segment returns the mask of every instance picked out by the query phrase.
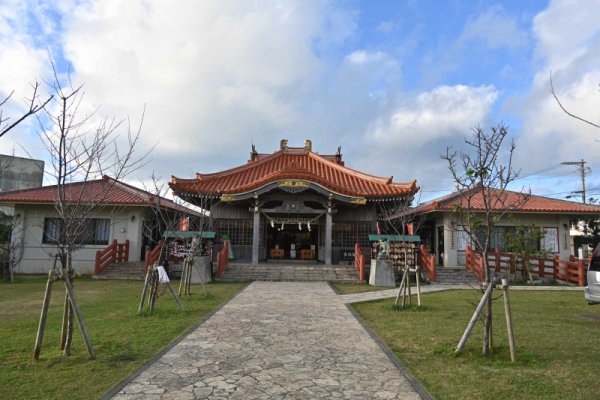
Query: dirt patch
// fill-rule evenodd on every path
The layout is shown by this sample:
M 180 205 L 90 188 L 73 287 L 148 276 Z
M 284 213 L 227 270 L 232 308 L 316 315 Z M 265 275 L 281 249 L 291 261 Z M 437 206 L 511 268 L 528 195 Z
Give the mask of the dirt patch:
M 577 316 L 577 317 L 589 320 L 600 322 L 600 314 L 580 314 L 575 316 Z

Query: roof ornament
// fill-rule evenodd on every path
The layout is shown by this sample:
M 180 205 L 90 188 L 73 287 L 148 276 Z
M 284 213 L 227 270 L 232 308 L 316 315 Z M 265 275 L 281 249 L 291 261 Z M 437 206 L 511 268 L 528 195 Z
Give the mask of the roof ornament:
M 250 156 L 251 156 L 251 161 L 255 161 L 258 156 L 258 153 L 254 144 L 252 144 L 252 148 Z
M 337 164 L 344 165 L 342 161 L 342 155 L 341 151 L 342 147 L 340 146 L 339 145 L 337 151 L 335 155 L 335 159 Z
M 304 142 L 304 149 L 308 151 L 312 151 L 312 141 L 308 139 L 307 138 Z
M 285 150 L 283 151 L 287 150 L 288 144 L 288 140 L 286 139 L 282 139 L 280 142 L 280 150 Z

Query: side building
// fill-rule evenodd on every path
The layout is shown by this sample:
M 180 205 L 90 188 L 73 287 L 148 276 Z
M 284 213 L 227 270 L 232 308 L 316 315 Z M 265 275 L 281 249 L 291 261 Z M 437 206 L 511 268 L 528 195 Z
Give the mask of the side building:
M 334 264 L 353 261 L 354 245 L 358 242 L 362 247 L 369 248 L 368 234 L 376 232 L 376 223 L 384 205 L 410 203 L 418 189 L 415 181 L 404 183 L 393 182 L 391 177 L 377 177 L 345 167 L 340 149 L 335 155 L 321 155 L 313 151 L 311 141 L 306 139 L 304 147 L 289 147 L 285 139 L 280 142 L 280 149 L 272 154 L 259 154 L 253 146 L 248 163 L 224 171 L 207 174 L 198 174 L 192 179 L 173 177 L 170 186 L 176 195 L 188 202 L 210 210 L 212 229 L 222 238 L 229 238 L 234 258 L 239 261 L 256 263 L 274 259 L 301 260 Z

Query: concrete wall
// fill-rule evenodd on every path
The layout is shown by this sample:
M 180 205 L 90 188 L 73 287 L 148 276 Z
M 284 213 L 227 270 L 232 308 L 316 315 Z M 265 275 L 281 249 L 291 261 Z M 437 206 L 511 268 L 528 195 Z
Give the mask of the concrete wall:
M 44 217 L 58 217 L 53 205 L 15 205 L 16 225 L 13 231 L 13 245 L 20 249 L 21 256 L 15 267 L 15 273 L 45 273 L 52 268 L 55 248 L 52 244 L 42 244 L 44 223 Z M 130 240 L 129 261 L 140 261 L 142 235 L 143 207 L 119 207 L 117 208 L 103 208 L 91 217 L 96 218 L 107 218 L 111 221 L 109 237 L 109 244 L 114 238 L 120 243 Z M 86 245 L 73 254 L 73 265 L 78 273 L 93 274 L 96 251 L 104 249 L 107 245 Z
M 523 213 L 521 214 L 514 214 L 509 218 L 505 218 L 498 223 L 497 226 L 510 226 L 535 224 L 543 228 L 558 228 L 558 254 L 561 259 L 568 259 L 570 255 L 571 239 L 569 232 L 569 224 L 570 216 L 558 214 L 537 214 Z M 448 267 L 466 265 L 465 252 L 457 250 L 457 230 L 460 226 L 458 218 L 450 213 L 443 213 L 434 217 L 435 225 L 435 237 L 434 243 L 437 260 L 437 241 L 439 240 L 437 233 L 440 226 L 444 226 L 443 235 L 444 245 L 443 266 Z
M 18 190 L 41 186 L 43 178 L 44 161 L 4 155 L 0 155 L 0 192 Z

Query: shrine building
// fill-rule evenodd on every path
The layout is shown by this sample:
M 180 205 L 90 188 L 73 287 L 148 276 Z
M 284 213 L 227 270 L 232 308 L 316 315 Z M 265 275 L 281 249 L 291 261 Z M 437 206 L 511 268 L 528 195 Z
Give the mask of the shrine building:
M 197 173 L 195 178 L 189 179 L 173 177 L 170 186 L 176 195 L 188 202 L 210 211 L 210 229 L 222 238 L 228 235 L 234 259 L 241 262 L 257 263 L 274 259 L 316 261 L 328 264 L 336 264 L 353 260 L 354 245 L 358 242 L 364 249 L 369 247 L 368 235 L 377 232 L 376 221 L 385 205 L 411 201 L 419 188 L 414 181 L 406 183 L 393 182 L 391 177 L 377 177 L 345 167 L 340 148 L 334 155 L 321 155 L 313 151 L 311 141 L 306 139 L 304 147 L 289 147 L 286 140 L 282 140 L 278 151 L 271 154 L 259 154 L 253 146 L 248 163 L 224 171 L 206 174 Z

